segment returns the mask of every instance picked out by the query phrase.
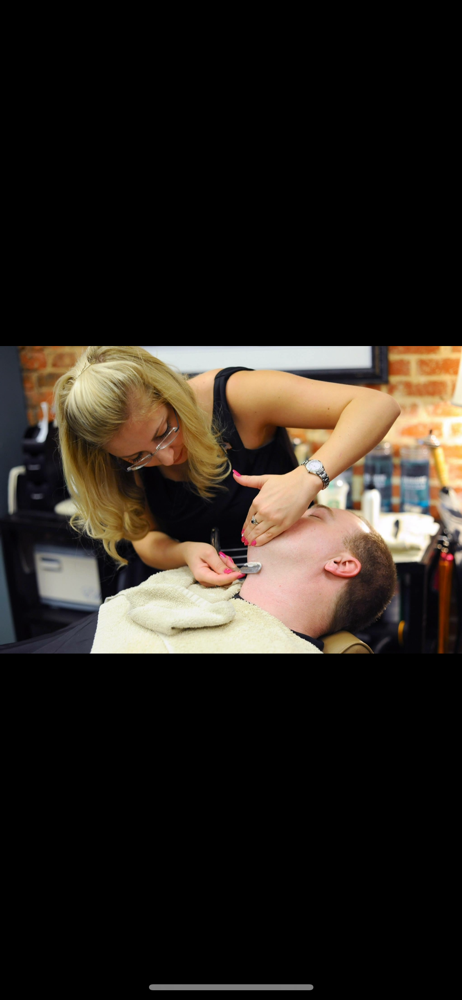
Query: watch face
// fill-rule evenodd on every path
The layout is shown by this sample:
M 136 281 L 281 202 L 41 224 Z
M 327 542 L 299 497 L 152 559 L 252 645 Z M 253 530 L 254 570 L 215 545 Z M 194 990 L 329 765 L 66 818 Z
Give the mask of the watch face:
M 309 462 L 309 467 L 315 471 L 322 471 L 322 463 L 317 460 L 313 460 Z

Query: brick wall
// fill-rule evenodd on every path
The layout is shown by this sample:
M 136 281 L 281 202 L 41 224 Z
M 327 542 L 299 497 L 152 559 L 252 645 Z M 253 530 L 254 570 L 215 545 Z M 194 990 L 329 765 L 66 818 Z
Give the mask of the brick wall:
M 412 443 L 417 437 L 425 437 L 431 429 L 442 440 L 451 483 L 458 493 L 462 505 L 462 409 L 451 406 L 461 351 L 461 346 L 392 346 L 388 348 L 389 364 L 389 382 L 372 388 L 394 395 L 403 411 L 386 438 L 393 443 L 394 455 L 393 500 L 395 510 L 399 510 L 399 450 L 401 445 Z M 34 425 L 41 416 L 40 403 L 46 400 L 51 407 L 54 383 L 58 377 L 71 368 L 86 347 L 31 346 L 19 348 L 29 422 Z M 327 430 L 308 431 L 292 428 L 289 432 L 301 438 L 308 444 L 310 453 L 314 454 L 331 432 Z M 354 508 L 359 509 L 363 480 L 363 459 L 354 467 L 353 490 Z M 433 463 L 431 469 L 431 514 L 438 516 L 437 502 L 439 487 Z
M 462 505 L 462 408 L 452 406 L 450 402 L 454 392 L 461 353 L 461 346 L 388 346 L 389 380 L 387 384 L 369 387 L 393 395 L 401 406 L 401 413 L 385 439 L 393 444 L 394 462 L 393 491 L 393 510 L 399 511 L 400 483 L 400 446 L 414 443 L 416 438 L 425 438 L 431 430 L 442 442 L 451 484 L 458 494 Z M 291 433 L 306 442 L 313 456 L 332 431 L 291 429 Z M 353 472 L 353 500 L 355 509 L 359 509 L 363 483 L 363 459 L 355 465 Z M 431 512 L 434 517 L 438 517 L 437 501 L 440 488 L 434 465 L 431 460 L 430 494 Z
M 53 389 L 57 379 L 75 364 L 85 347 L 35 346 L 18 346 L 27 410 L 28 420 L 31 425 L 37 423 L 42 414 L 40 403 L 45 401 L 52 407 Z

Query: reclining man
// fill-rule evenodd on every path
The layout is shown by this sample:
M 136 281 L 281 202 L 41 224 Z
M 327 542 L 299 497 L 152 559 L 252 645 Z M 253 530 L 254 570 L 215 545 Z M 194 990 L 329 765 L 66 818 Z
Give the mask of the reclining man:
M 321 653 L 323 646 L 321 636 L 342 630 L 356 632 L 365 628 L 382 614 L 394 595 L 397 580 L 394 562 L 384 540 L 361 516 L 350 510 L 333 509 L 317 503 L 307 511 L 296 524 L 257 550 L 249 548 L 248 557 L 261 563 L 261 571 L 224 587 L 207 588 L 195 582 L 188 566 L 157 573 L 138 586 L 121 592 L 101 605 L 92 653 Z

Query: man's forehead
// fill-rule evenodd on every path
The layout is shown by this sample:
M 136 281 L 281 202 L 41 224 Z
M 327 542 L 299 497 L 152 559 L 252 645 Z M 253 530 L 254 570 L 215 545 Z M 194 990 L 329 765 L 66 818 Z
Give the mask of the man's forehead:
M 370 527 L 363 517 L 361 513 L 353 510 L 334 511 L 338 516 L 338 520 L 342 519 L 342 527 L 346 526 L 347 522 L 349 527 L 354 531 L 362 530 L 365 533 L 370 533 Z
M 355 525 L 366 533 L 371 533 L 371 528 L 359 511 L 358 513 L 351 511 L 355 519 Z
M 370 533 L 370 528 L 360 512 L 346 509 L 331 508 L 318 502 L 301 517 L 307 518 L 317 511 L 325 511 L 327 515 L 326 522 L 333 525 L 336 524 L 344 529 L 348 529 L 354 531 L 361 530 L 365 533 Z

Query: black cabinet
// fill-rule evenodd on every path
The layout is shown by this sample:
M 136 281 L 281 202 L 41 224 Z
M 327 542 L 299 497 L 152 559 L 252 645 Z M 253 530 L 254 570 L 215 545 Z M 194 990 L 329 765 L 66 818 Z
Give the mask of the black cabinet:
M 435 585 L 435 576 L 439 561 L 440 551 L 438 545 L 439 535 L 435 535 L 431 539 L 426 550 L 418 561 L 409 560 L 395 561 L 398 579 L 398 591 L 390 606 L 379 620 L 371 625 L 363 632 L 358 633 L 358 637 L 367 642 L 375 653 L 398 655 L 429 654 L 436 653 L 438 636 L 438 591 Z
M 117 564 L 106 554 L 102 545 L 76 533 L 69 525 L 68 518 L 54 513 L 37 511 L 31 514 L 20 512 L 0 518 L 0 531 L 2 536 L 5 570 L 17 642 L 55 631 L 82 620 L 92 609 L 53 606 L 42 601 L 39 593 L 34 556 L 34 546 L 50 546 L 65 549 L 72 553 L 85 551 L 93 554 L 97 562 L 102 602 L 109 596 L 116 594 L 125 584 L 122 579 L 123 570 L 119 570 Z

